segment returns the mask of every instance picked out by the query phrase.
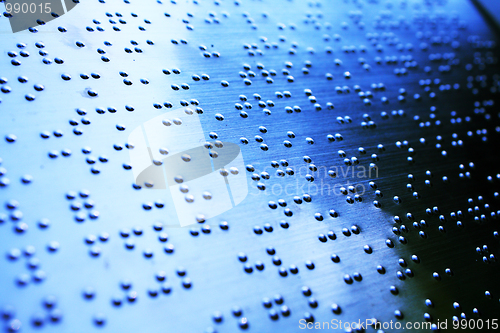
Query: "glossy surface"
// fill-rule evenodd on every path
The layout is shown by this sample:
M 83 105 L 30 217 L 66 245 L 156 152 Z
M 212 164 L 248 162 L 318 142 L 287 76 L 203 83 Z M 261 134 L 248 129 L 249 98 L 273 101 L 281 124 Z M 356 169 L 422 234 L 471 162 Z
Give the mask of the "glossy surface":
M 500 169 L 497 156 L 500 131 L 498 108 L 499 72 L 495 36 L 474 6 L 466 1 L 186 1 L 82 1 L 72 11 L 39 27 L 13 34 L 7 17 L 0 17 L 0 273 L 0 324 L 3 331 L 42 332 L 302 332 L 303 322 L 363 322 L 374 317 L 381 322 L 442 322 L 460 318 L 491 320 L 500 314 L 498 221 Z M 202 130 L 188 128 L 169 140 L 158 139 L 153 158 L 200 146 L 216 152 L 218 143 L 238 144 L 244 164 L 227 166 L 226 175 L 245 175 L 249 194 L 237 205 L 235 197 L 243 187 L 193 179 L 164 174 L 176 183 L 175 196 L 152 178 L 136 182 L 131 132 L 156 117 L 170 120 L 160 128 L 177 125 L 168 111 L 185 110 L 199 117 Z M 178 208 L 189 210 L 190 224 L 182 228 Z M 222 209 L 217 200 L 232 197 L 235 208 Z M 142 160 L 146 168 L 158 162 L 145 152 Z

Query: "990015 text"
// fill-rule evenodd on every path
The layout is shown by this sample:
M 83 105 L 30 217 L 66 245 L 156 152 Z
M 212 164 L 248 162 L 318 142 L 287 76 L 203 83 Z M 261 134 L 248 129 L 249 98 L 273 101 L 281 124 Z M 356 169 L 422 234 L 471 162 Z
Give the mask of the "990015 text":
M 12 14 L 12 13 L 16 14 L 21 13 L 25 14 L 30 13 L 34 14 L 37 13 L 43 14 L 44 13 L 51 13 L 51 6 L 50 8 L 51 3 L 39 3 L 41 4 L 33 3 L 6 3 L 5 5 L 6 11 L 7 13 Z

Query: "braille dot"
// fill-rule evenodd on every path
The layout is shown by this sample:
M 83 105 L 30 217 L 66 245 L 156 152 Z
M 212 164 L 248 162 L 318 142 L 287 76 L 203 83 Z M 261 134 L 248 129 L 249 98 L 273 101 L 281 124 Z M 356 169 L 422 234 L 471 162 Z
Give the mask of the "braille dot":
M 403 319 L 403 317 L 404 317 L 402 312 L 400 310 L 396 310 L 395 309 L 394 314 L 397 319 Z

